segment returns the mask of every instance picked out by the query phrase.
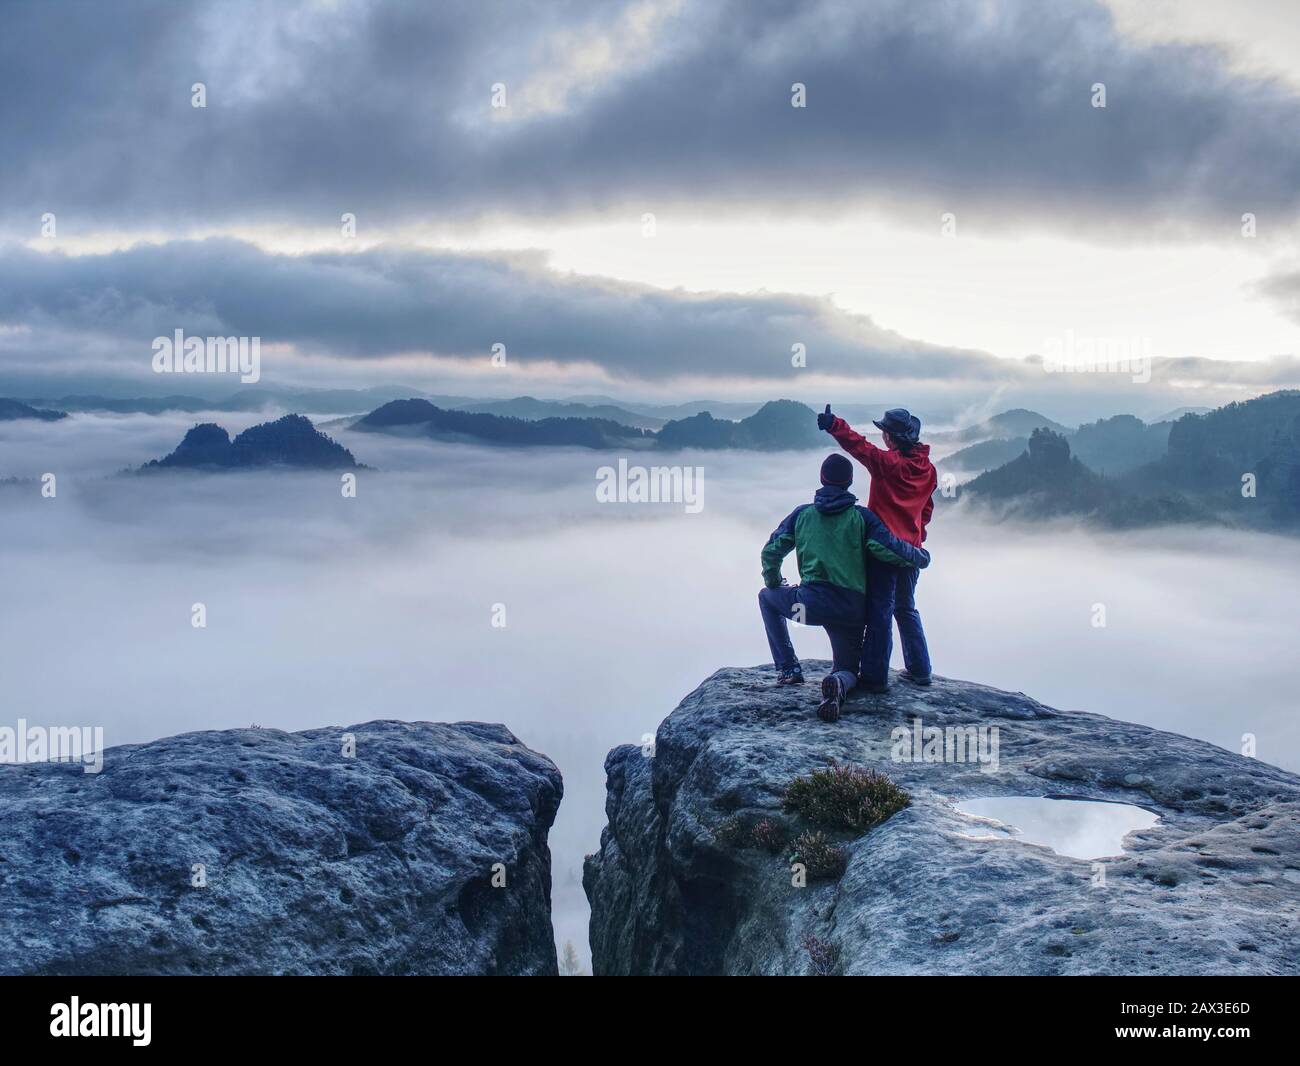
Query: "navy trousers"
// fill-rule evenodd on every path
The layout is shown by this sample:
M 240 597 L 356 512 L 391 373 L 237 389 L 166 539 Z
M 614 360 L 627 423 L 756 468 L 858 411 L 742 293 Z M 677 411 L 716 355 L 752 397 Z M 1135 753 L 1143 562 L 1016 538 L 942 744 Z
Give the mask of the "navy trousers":
M 802 624 L 822 626 L 830 639 L 833 662 L 833 672 L 839 676 L 847 692 L 855 686 L 863 647 L 865 602 L 850 590 L 815 583 L 811 585 L 765 588 L 759 592 L 759 604 L 773 660 L 778 672 L 799 670 L 799 664 L 789 636 L 788 621 L 799 613 Z
M 894 621 L 898 625 L 905 667 L 908 673 L 917 678 L 928 678 L 931 673 L 931 664 L 926 640 L 919 613 L 915 604 L 915 590 L 920 571 L 913 568 L 901 568 L 870 560 L 868 564 L 867 585 L 867 626 L 860 668 L 860 681 L 864 684 L 887 685 L 889 663 L 892 651 L 892 633 Z

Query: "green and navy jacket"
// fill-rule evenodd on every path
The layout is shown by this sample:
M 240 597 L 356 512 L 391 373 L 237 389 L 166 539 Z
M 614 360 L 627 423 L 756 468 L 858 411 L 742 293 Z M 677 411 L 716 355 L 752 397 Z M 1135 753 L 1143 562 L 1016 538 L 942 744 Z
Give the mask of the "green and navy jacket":
M 929 553 L 894 536 L 877 515 L 866 507 L 856 506 L 857 497 L 842 487 L 824 486 L 818 490 L 812 503 L 799 506 L 787 516 L 772 534 L 761 554 L 765 587 L 781 586 L 781 563 L 792 549 L 796 552 L 801 585 L 823 583 L 865 595 L 867 558 L 900 567 L 926 568 L 930 561 Z

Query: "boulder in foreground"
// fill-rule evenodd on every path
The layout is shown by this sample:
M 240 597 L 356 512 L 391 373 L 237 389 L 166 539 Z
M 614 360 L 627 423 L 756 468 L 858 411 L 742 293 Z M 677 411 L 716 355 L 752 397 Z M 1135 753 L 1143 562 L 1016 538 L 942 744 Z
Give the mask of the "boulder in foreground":
M 557 968 L 550 913 L 550 856 L 546 839 L 563 791 L 558 769 L 498 724 L 377 721 L 360 725 L 292 733 L 269 729 L 198 732 L 107 750 L 98 775 L 69 764 L 0 765 L 0 972 L 7 974 L 358 974 L 556 974 Z M 348 733 L 355 737 L 355 756 L 347 757 Z

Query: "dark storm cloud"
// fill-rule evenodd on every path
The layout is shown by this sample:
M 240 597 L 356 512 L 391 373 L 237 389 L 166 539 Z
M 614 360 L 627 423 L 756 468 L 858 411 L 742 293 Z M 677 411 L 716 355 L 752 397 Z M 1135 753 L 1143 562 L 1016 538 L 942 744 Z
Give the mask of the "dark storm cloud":
M 54 212 L 74 232 L 145 222 L 211 223 L 301 218 L 319 209 L 354 212 L 398 196 L 406 208 L 432 209 L 459 197 L 462 181 L 474 173 L 473 144 L 455 119 L 473 97 L 486 101 L 494 67 L 525 69 L 517 50 L 535 35 L 579 17 L 562 2 L 519 12 L 511 5 L 299 2 L 270 5 L 221 0 L 182 3 L 129 0 L 125 3 L 34 3 L 8 7 L 0 48 L 0 126 L 5 132 L 6 165 L 0 187 L 6 213 Z M 192 107 L 191 86 L 206 86 L 207 107 Z
M 9 5 L 0 46 L 0 123 L 6 136 L 0 203 L 11 232 L 54 210 L 65 232 L 179 222 L 202 225 L 330 219 L 348 210 L 378 222 L 471 213 L 582 211 L 630 203 L 644 210 L 669 200 L 760 202 L 798 210 L 856 198 L 897 204 L 910 199 L 1008 218 L 1229 223 L 1245 211 L 1294 212 L 1300 188 L 1300 99 L 1280 85 L 1229 74 L 1217 52 L 1204 47 L 1131 45 L 1118 36 L 1108 13 L 1094 0 L 862 4 L 828 0 L 799 4 L 738 0 L 725 4 L 687 3 L 623 53 L 622 10 L 614 5 L 412 4 L 275 5 L 150 3 Z M 608 30 L 618 59 L 592 74 L 580 73 L 588 35 Z M 504 81 L 513 117 L 493 122 L 489 89 Z M 558 79 L 573 84 L 559 111 L 536 108 Z M 1108 108 L 1089 107 L 1090 85 L 1105 82 Z M 807 84 L 808 108 L 789 107 L 793 82 Z M 190 107 L 190 85 L 207 84 L 208 108 Z
M 524 365 L 540 360 L 593 365 L 618 375 L 649 380 L 691 376 L 726 378 L 789 378 L 793 343 L 806 345 L 809 368 L 826 373 L 1005 379 L 1008 365 L 983 354 L 921 344 L 837 309 L 826 300 L 792 295 L 693 294 L 551 272 L 537 255 L 509 258 L 386 247 L 353 253 L 273 254 L 241 241 L 213 238 L 75 256 L 36 252 L 14 245 L 0 250 L 0 323 L 23 331 L 10 337 L 11 350 L 54 333 L 67 339 L 70 359 L 88 345 L 99 353 L 117 349 L 140 363 L 154 339 L 182 328 L 188 335 L 259 336 L 264 344 L 289 343 L 299 352 L 357 359 L 417 352 L 484 360 L 495 342 L 506 344 L 510 362 Z M 45 359 L 58 358 L 46 345 Z

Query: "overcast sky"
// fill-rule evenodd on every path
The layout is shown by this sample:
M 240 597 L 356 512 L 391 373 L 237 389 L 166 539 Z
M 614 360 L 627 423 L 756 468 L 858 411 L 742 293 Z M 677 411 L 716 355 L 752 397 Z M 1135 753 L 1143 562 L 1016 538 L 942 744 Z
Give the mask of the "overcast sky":
M 480 394 L 819 397 L 937 404 L 1036 403 L 1050 414 L 1153 412 L 1167 401 L 1217 403 L 1300 381 L 1300 36 L 1292 4 L 1236 1 L 1228 26 L 1219 4 L 1119 2 L 692 2 L 503 4 L 142 2 L 106 3 L 9 3 L 0 48 L 0 393 L 197 391 L 151 374 L 152 338 L 174 331 L 262 338 L 265 384 L 393 384 Z M 1157 359 L 1153 382 L 1045 373 L 1039 356 L 1064 338 L 1122 339 Z M 507 366 L 491 365 L 492 344 L 506 344 Z M 793 344 L 806 346 L 807 367 L 791 366 Z

